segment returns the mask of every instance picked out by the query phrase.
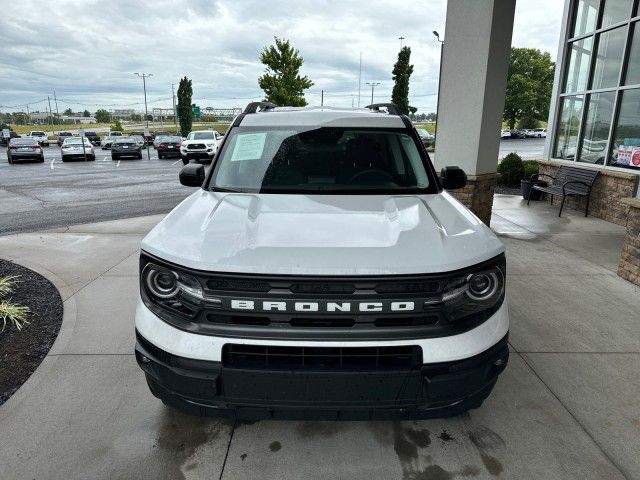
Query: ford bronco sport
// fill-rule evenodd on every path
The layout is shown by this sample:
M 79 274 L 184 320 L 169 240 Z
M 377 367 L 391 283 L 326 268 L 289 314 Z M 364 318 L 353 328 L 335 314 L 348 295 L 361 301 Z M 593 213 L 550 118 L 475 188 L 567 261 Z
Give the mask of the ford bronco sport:
M 152 230 L 143 241 L 140 262 L 140 297 L 136 314 L 136 357 L 152 393 L 164 402 L 191 414 L 211 416 L 230 415 L 240 418 L 421 418 L 453 415 L 481 406 L 508 362 L 508 313 L 505 298 L 505 248 L 491 230 L 445 190 L 464 187 L 467 175 L 457 167 L 445 167 L 438 176 L 412 123 L 391 104 L 370 105 L 366 109 L 278 108 L 266 102 L 250 104 L 234 121 L 206 175 L 204 165 L 184 165 L 179 178 L 184 185 L 199 187 Z

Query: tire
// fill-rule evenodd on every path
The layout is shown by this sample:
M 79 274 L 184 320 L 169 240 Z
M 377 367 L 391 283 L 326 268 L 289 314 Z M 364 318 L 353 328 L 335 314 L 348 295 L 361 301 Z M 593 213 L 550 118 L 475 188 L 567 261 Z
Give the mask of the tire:
M 89 161 L 95 161 L 96 159 L 95 155 L 92 156 L 91 155 Z
M 67 160 L 66 161 L 65 156 L 62 156 L 61 158 L 62 162 L 66 162 Z
M 165 157 L 163 155 L 159 153 L 158 156 L 159 159 L 163 159 Z
M 142 153 L 139 153 L 137 158 L 140 160 L 143 158 Z
M 117 156 L 112 154 L 111 157 L 113 162 L 114 161 L 119 159 L 119 157 Z
M 44 160 L 44 155 L 42 155 L 39 160 L 39 163 L 44 163 L 45 159 Z
M 189 163 L 189 159 L 184 157 L 182 157 L 182 161 L 184 165 L 187 165 Z
M 9 155 L 7 159 L 8 163 L 9 164 L 13 164 L 13 161 Z

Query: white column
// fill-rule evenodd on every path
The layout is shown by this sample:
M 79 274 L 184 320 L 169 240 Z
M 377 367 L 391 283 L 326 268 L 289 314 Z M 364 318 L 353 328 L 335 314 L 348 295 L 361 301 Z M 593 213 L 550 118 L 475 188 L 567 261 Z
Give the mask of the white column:
M 470 177 L 496 172 L 506 85 L 506 78 L 509 61 L 515 6 L 516 0 L 448 0 L 443 51 L 442 76 L 437 123 L 437 135 L 435 161 L 438 170 L 447 165 L 456 165 L 464 169 Z

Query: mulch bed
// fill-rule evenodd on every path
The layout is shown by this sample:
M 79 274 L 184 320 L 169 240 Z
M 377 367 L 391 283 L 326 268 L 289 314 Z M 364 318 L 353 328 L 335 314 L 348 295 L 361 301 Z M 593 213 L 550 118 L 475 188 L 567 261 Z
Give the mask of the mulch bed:
M 13 292 L 6 297 L 11 299 L 12 303 L 29 307 L 31 311 L 28 317 L 30 323 L 25 325 L 20 332 L 14 325 L 8 323 L 4 331 L 0 334 L 0 406 L 4 403 L 29 377 L 38 366 L 51 348 L 58 334 L 63 316 L 63 304 L 59 293 L 53 284 L 39 274 L 26 268 L 8 261 L 0 259 L 0 276 L 18 276 Z

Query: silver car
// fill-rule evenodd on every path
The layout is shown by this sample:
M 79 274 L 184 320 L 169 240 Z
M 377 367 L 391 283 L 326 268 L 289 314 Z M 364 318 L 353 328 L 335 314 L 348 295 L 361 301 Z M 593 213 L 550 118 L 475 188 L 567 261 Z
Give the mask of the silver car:
M 65 162 L 73 159 L 91 161 L 95 161 L 95 152 L 93 146 L 87 137 L 67 137 L 64 141 L 61 147 L 61 151 L 62 161 Z M 83 146 L 83 139 L 84 141 L 84 149 Z

